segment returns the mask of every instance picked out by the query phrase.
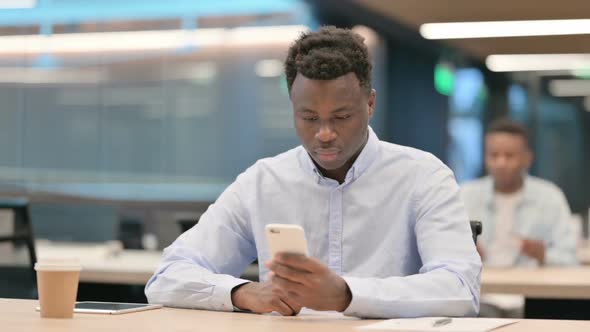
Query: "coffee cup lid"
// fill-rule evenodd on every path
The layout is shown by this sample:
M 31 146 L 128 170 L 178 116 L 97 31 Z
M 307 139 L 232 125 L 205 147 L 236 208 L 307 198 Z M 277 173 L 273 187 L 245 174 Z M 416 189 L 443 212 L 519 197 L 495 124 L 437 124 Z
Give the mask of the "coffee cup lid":
M 82 269 L 80 263 L 78 259 L 44 259 L 35 263 L 34 267 L 36 271 L 79 271 Z

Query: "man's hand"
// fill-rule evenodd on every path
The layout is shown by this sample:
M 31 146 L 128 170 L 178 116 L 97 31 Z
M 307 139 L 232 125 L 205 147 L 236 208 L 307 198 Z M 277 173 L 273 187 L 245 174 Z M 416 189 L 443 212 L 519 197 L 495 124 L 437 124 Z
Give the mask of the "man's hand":
M 522 253 L 537 260 L 541 266 L 545 263 L 545 246 L 543 242 L 539 240 L 523 239 L 522 241 L 522 245 L 521 249 Z
M 333 272 L 326 266 L 316 259 L 296 254 L 281 253 L 276 255 L 272 261 L 266 263 L 266 267 L 271 271 L 270 276 L 272 283 L 273 292 L 277 294 L 285 294 L 296 303 L 302 307 L 306 307 L 311 309 L 325 311 L 332 310 L 342 312 L 348 307 L 352 299 L 350 290 L 344 279 Z
M 246 310 L 257 313 L 269 313 L 274 311 L 286 316 L 297 315 L 302 307 L 295 302 L 290 300 L 283 294 L 274 289 L 270 282 L 260 283 L 252 282 L 238 286 L 232 293 L 231 297 L 233 305 L 239 309 Z

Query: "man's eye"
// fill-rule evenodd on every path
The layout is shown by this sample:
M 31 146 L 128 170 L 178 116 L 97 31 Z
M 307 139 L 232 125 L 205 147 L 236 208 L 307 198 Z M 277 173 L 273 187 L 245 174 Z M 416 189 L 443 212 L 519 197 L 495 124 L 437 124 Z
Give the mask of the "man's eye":
M 315 117 L 302 117 L 303 120 L 308 121 L 315 121 L 319 118 Z
M 345 120 L 350 118 L 352 116 L 349 114 L 345 115 L 344 115 L 336 117 L 336 119 L 341 120 Z

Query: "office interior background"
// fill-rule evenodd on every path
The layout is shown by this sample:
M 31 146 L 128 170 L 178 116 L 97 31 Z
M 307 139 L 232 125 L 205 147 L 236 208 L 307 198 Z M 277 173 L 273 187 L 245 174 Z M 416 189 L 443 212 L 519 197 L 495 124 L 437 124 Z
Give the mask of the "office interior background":
M 486 125 L 495 118 L 509 117 L 528 127 L 536 159 L 529 173 L 550 180 L 562 188 L 578 221 L 581 237 L 588 237 L 590 187 L 590 22 L 580 22 L 586 33 L 565 33 L 554 35 L 510 36 L 519 30 L 515 26 L 504 36 L 474 37 L 451 34 L 477 30 L 470 28 L 439 30 L 432 23 L 519 20 L 589 19 L 590 4 L 587 0 L 538 1 L 340 0 L 307 1 L 291 0 L 167 0 L 0 0 L 0 195 L 8 201 L 26 200 L 35 241 L 95 244 L 117 240 L 124 249 L 161 250 L 192 224 L 236 176 L 260 158 L 270 157 L 298 145 L 292 121 L 291 108 L 282 67 L 287 48 L 301 32 L 327 25 L 351 28 L 364 36 L 374 61 L 373 84 L 377 92 L 377 107 L 371 125 L 382 140 L 430 151 L 451 167 L 460 183 L 483 175 L 483 136 Z M 8 209 L 0 214 L 0 234 L 9 234 L 23 228 Z M 20 255 L 24 246 L 0 243 L 0 256 Z M 102 285 L 80 288 L 94 295 Z M 141 300 L 142 287 L 130 291 Z M 11 295 L 7 289 L 0 297 Z

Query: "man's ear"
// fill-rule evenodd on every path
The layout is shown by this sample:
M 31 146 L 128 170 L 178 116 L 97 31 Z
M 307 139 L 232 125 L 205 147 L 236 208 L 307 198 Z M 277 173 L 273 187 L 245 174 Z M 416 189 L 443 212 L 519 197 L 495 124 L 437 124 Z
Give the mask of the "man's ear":
M 376 94 L 376 90 L 375 89 L 371 89 L 368 100 L 367 104 L 368 108 L 368 113 L 370 119 L 373 115 L 375 107 Z

